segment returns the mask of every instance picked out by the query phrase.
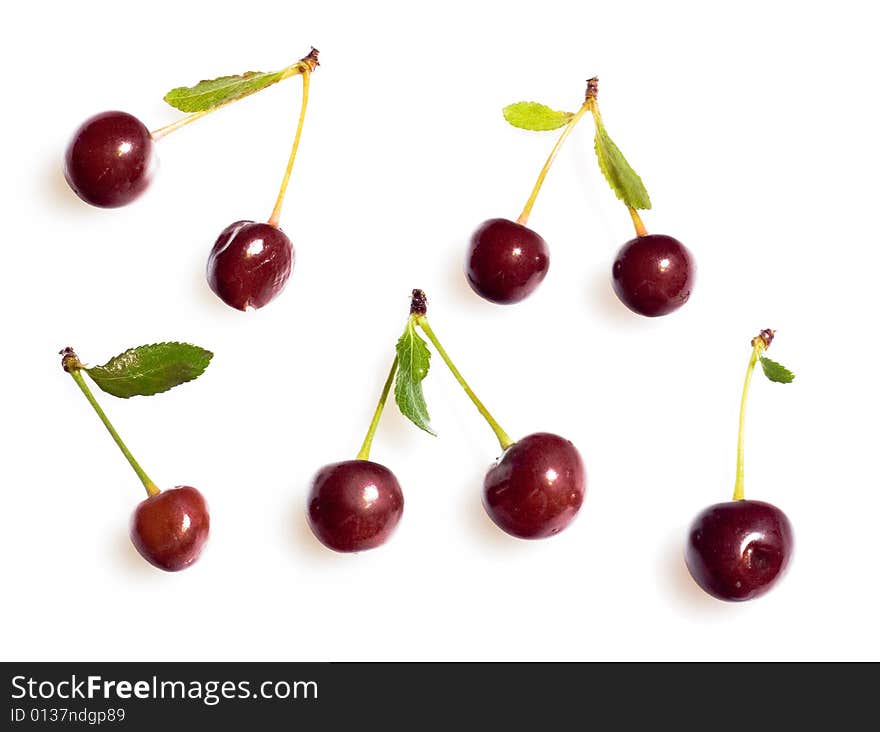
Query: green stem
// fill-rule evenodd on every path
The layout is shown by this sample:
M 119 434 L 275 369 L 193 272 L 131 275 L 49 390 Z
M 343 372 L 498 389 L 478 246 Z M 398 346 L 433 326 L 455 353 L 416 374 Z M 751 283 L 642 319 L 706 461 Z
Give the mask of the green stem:
M 159 495 L 160 490 L 139 465 L 115 429 L 98 403 L 85 381 L 80 369 L 72 369 L 68 371 L 91 405 L 143 484 L 149 496 Z
M 303 85 L 301 107 L 293 144 L 277 199 L 268 222 L 271 226 L 278 228 L 281 211 L 289 181 L 300 142 L 305 118 L 309 95 L 310 69 L 306 68 L 302 72 Z
M 438 352 L 451 372 L 494 432 L 500 444 L 503 451 L 515 443 L 501 427 L 489 412 L 470 387 L 454 364 L 437 338 L 424 315 L 416 315 L 416 324 L 421 328 Z
M 749 361 L 743 386 L 740 409 L 737 450 L 736 480 L 733 497 L 733 501 L 744 500 L 744 431 L 747 402 L 752 376 L 760 354 L 763 349 L 761 343 L 753 344 L 753 350 Z
M 580 109 L 567 123 L 541 170 L 533 189 L 517 221 L 520 225 L 525 225 L 527 222 L 536 199 L 545 179 L 554 160 L 566 139 L 577 123 L 586 113 L 590 109 L 586 102 Z
M 169 124 L 152 131 L 150 134 L 154 142 L 157 142 L 169 134 L 193 122 L 222 107 L 226 106 L 234 100 L 230 100 L 230 102 L 223 103 L 209 109 L 190 114 Z
M 360 450 L 355 458 L 358 460 L 368 460 L 373 439 L 376 431 L 396 373 L 398 368 L 398 358 L 396 355 L 385 383 L 378 403 L 368 430 Z
M 587 100 L 585 101 L 585 105 L 592 114 L 597 132 L 604 129 L 604 125 L 596 98 L 588 96 Z

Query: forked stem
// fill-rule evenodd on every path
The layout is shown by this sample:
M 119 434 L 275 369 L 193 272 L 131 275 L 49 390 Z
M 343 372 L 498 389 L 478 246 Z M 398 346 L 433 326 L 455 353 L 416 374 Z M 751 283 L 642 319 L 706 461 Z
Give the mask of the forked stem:
M 458 369 L 454 364 L 432 330 L 424 314 L 413 314 L 416 324 L 421 328 L 438 352 L 453 375 L 494 432 L 503 451 L 515 443 L 501 427 L 469 386 Z
M 398 368 L 398 358 L 396 355 L 386 380 L 371 422 L 361 448 L 356 457 L 357 460 L 368 460 L 374 436 L 378 427 L 394 378 Z
M 546 177 L 553 162 L 563 144 L 577 123 L 589 110 L 589 108 L 586 102 L 566 124 L 561 135 L 560 135 L 550 153 L 538 177 L 530 195 L 517 221 L 520 225 L 525 225 L 530 217 L 531 211 Z
M 152 480 L 146 474 L 127 447 L 98 403 L 82 375 L 82 365 L 71 349 L 65 349 L 62 353 L 64 357 L 62 363 L 64 370 L 70 374 L 91 405 L 121 451 L 143 484 L 149 496 L 159 495 L 160 490 Z
M 293 144 L 277 199 L 267 224 L 277 228 L 279 224 L 280 216 L 289 181 L 300 142 L 308 102 L 311 68 L 307 65 L 302 71 L 302 79 L 303 83 L 301 107 Z
M 219 109 L 244 98 L 245 97 L 237 97 L 207 109 L 189 114 L 173 122 L 154 130 L 150 133 L 153 141 L 157 142 L 169 134 Z M 313 71 L 317 64 L 318 53 L 314 48 L 307 56 L 284 69 L 280 78 L 279 82 L 292 76 Z

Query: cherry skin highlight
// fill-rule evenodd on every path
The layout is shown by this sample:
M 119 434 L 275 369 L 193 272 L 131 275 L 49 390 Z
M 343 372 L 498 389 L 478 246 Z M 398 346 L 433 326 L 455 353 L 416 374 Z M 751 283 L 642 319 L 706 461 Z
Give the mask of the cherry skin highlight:
M 586 488 L 586 477 L 582 460 L 576 448 L 569 440 L 550 433 L 536 433 L 523 438 L 507 449 L 486 475 L 483 490 L 483 504 L 491 519 L 505 532 L 522 539 L 537 539 L 554 535 L 568 526 L 582 506 Z
M 767 502 L 739 500 L 712 505 L 698 515 L 691 526 L 686 551 L 686 564 L 693 578 L 702 589 L 712 596 L 724 601 L 743 601 L 755 598 L 767 592 L 785 572 L 793 551 L 794 539 L 792 528 L 785 513 Z
M 150 184 L 156 163 L 154 144 L 150 132 L 142 122 L 130 114 L 119 111 L 108 111 L 96 115 L 87 120 L 77 129 L 66 150 L 64 170 L 65 177 L 72 190 L 84 201 L 97 207 L 110 208 L 124 206 L 139 197 Z
M 187 568 L 197 560 L 208 537 L 210 522 L 207 504 L 199 491 L 189 486 L 180 486 L 149 497 L 139 504 L 132 516 L 130 530 L 131 539 L 138 552 L 151 564 L 165 571 L 177 571 Z
M 356 552 L 374 548 L 384 543 L 393 532 L 402 515 L 404 504 L 403 494 L 397 480 L 391 471 L 383 465 L 365 460 L 351 460 L 323 466 L 313 479 L 308 499 L 308 520 L 313 533 L 326 547 L 339 552 Z
M 663 316 L 676 310 L 689 300 L 695 279 L 696 266 L 691 253 L 682 243 L 670 236 L 648 234 L 628 241 L 619 251 L 612 268 L 613 288 L 619 299 L 632 311 L 648 317 Z
M 270 302 L 282 291 L 288 280 L 293 266 L 294 251 L 290 240 L 280 229 L 268 224 L 249 221 L 238 221 L 225 228 L 215 242 L 207 262 L 207 278 L 210 288 L 226 304 L 242 311 L 261 308 Z
M 518 223 L 505 219 L 498 218 L 484 221 L 471 237 L 466 260 L 466 275 L 471 288 L 483 298 L 497 304 L 512 304 L 521 301 L 534 291 L 543 280 L 549 268 L 549 249 L 544 239 L 532 230 Z

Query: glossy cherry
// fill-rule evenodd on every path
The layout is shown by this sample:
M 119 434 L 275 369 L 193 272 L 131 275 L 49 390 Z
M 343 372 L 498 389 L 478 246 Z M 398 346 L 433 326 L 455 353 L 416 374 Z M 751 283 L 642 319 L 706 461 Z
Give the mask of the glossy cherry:
M 543 238 L 524 225 L 502 218 L 486 220 L 472 235 L 467 253 L 466 266 L 466 275 L 471 288 L 483 298 L 497 304 L 510 304 L 519 302 L 533 292 L 546 276 L 549 266 L 549 249 Z
M 132 516 L 130 531 L 131 540 L 139 553 L 151 564 L 166 571 L 177 571 L 187 568 L 197 560 L 208 537 L 210 521 L 206 501 L 198 490 L 189 486 L 180 486 L 151 496 L 139 504 Z
M 390 537 L 402 515 L 404 504 L 402 491 L 393 473 L 383 465 L 367 460 L 350 460 L 323 466 L 314 477 L 308 498 L 308 520 L 313 533 L 327 547 L 339 552 L 356 552 L 374 548 L 382 544 Z
M 483 491 L 483 504 L 490 517 L 504 531 L 519 538 L 530 539 L 544 538 L 560 532 L 571 522 L 582 505 L 586 488 L 585 470 L 580 455 L 574 445 L 567 439 L 550 433 L 535 433 L 521 439 L 508 448 L 485 476 Z
M 686 564 L 693 578 L 702 589 L 718 599 L 729 601 L 741 601 L 753 599 L 767 592 L 785 572 L 793 551 L 794 543 L 793 531 L 785 513 L 769 503 L 749 500 L 738 500 L 713 505 L 701 512 L 691 525 L 686 551 Z
M 613 288 L 619 299 L 634 312 L 649 317 L 665 315 L 674 311 L 688 301 L 694 284 L 696 268 L 692 255 L 682 243 L 670 236 L 647 234 L 630 240 L 619 250 L 612 269 Z
M 261 308 L 271 301 L 282 291 L 288 280 L 293 266 L 294 250 L 288 237 L 278 228 L 269 224 L 250 221 L 238 221 L 225 228 L 215 242 L 207 262 L 207 277 L 209 286 L 227 305 L 243 311 Z
M 64 172 L 68 184 L 83 201 L 98 207 L 111 208 L 123 206 L 133 201 L 145 191 L 151 181 L 156 162 L 153 139 L 147 127 L 133 115 L 119 111 L 108 111 L 96 115 L 85 121 L 76 131 L 66 150 Z

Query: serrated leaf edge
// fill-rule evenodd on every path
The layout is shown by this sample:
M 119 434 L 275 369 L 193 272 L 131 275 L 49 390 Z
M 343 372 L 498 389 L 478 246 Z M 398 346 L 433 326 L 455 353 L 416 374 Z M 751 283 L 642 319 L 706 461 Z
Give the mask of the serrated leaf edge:
M 396 352 L 398 356 L 398 372 L 395 378 L 394 390 L 395 402 L 402 415 L 420 429 L 433 436 L 438 435 L 431 426 L 429 413 L 421 386 L 430 369 L 431 352 L 427 345 L 416 330 L 414 322 L 410 320 L 396 343 Z M 401 386 L 400 376 L 404 371 L 403 360 L 400 356 L 401 342 L 409 336 L 422 342 L 428 357 L 428 366 L 425 373 L 420 379 L 416 379 L 410 374 L 410 379 L 416 384 L 421 396 L 421 401 L 424 406 L 424 424 L 420 424 L 406 413 L 400 403 Z
M 607 132 L 603 125 L 596 129 L 594 140 L 594 150 L 602 173 L 617 198 L 629 207 L 638 210 L 650 210 L 652 206 L 648 192 L 640 176 L 631 166 L 625 156 Z M 645 201 L 636 203 L 627 200 L 622 187 L 618 189 L 618 185 L 613 179 L 609 171 L 609 166 L 603 163 L 603 157 L 600 153 L 600 136 L 604 137 L 607 145 L 615 149 L 640 186 L 645 197 Z
M 242 74 L 221 76 L 210 79 L 203 79 L 190 86 L 179 86 L 168 91 L 163 98 L 166 103 L 178 110 L 188 114 L 196 113 L 200 111 L 206 111 L 259 91 L 280 81 L 283 77 L 284 70 L 267 72 L 261 71 L 247 71 Z M 272 76 L 277 75 L 277 79 L 270 81 L 263 87 L 246 91 L 242 94 L 230 97 L 211 106 L 199 109 L 188 109 L 180 106 L 180 102 L 176 103 L 170 99 L 173 95 L 197 89 L 200 85 L 218 82 L 229 81 L 231 87 L 233 81 L 237 83 L 258 75 Z M 187 101 L 211 95 L 218 92 L 218 87 L 214 89 L 186 97 Z M 223 89 L 222 85 L 219 90 Z
M 144 344 L 128 348 L 107 360 L 105 363 L 84 369 L 101 391 L 117 398 L 124 399 L 140 396 L 152 396 L 169 391 L 177 386 L 196 380 L 204 373 L 214 356 L 213 352 L 200 346 L 190 343 L 178 341 L 166 341 Z M 142 348 L 148 348 L 167 345 L 180 346 L 185 346 L 196 349 L 207 355 L 207 360 L 204 367 L 196 374 L 176 384 L 154 392 L 148 395 L 140 394 L 134 394 L 126 396 L 115 394 L 104 389 L 98 381 L 93 378 L 90 372 L 94 369 L 106 369 L 111 362 L 123 356 L 127 353 Z M 102 381 L 110 382 L 122 380 L 127 377 L 117 376 L 108 376 Z
M 762 355 L 759 359 L 761 363 L 764 375 L 773 383 L 792 383 L 796 377 L 794 373 L 782 364 Z M 771 364 L 771 367 L 780 369 L 785 375 L 789 377 L 787 380 L 773 379 L 767 372 L 767 363 Z
M 574 117 L 574 113 L 561 110 L 556 110 L 548 105 L 539 102 L 522 100 L 505 106 L 502 110 L 502 114 L 506 122 L 517 129 L 540 132 L 557 130 L 564 126 Z M 537 129 L 517 124 L 510 119 L 508 112 L 513 107 L 524 104 L 529 105 L 535 105 L 544 108 L 553 114 L 562 116 L 562 121 L 554 127 L 548 127 Z

